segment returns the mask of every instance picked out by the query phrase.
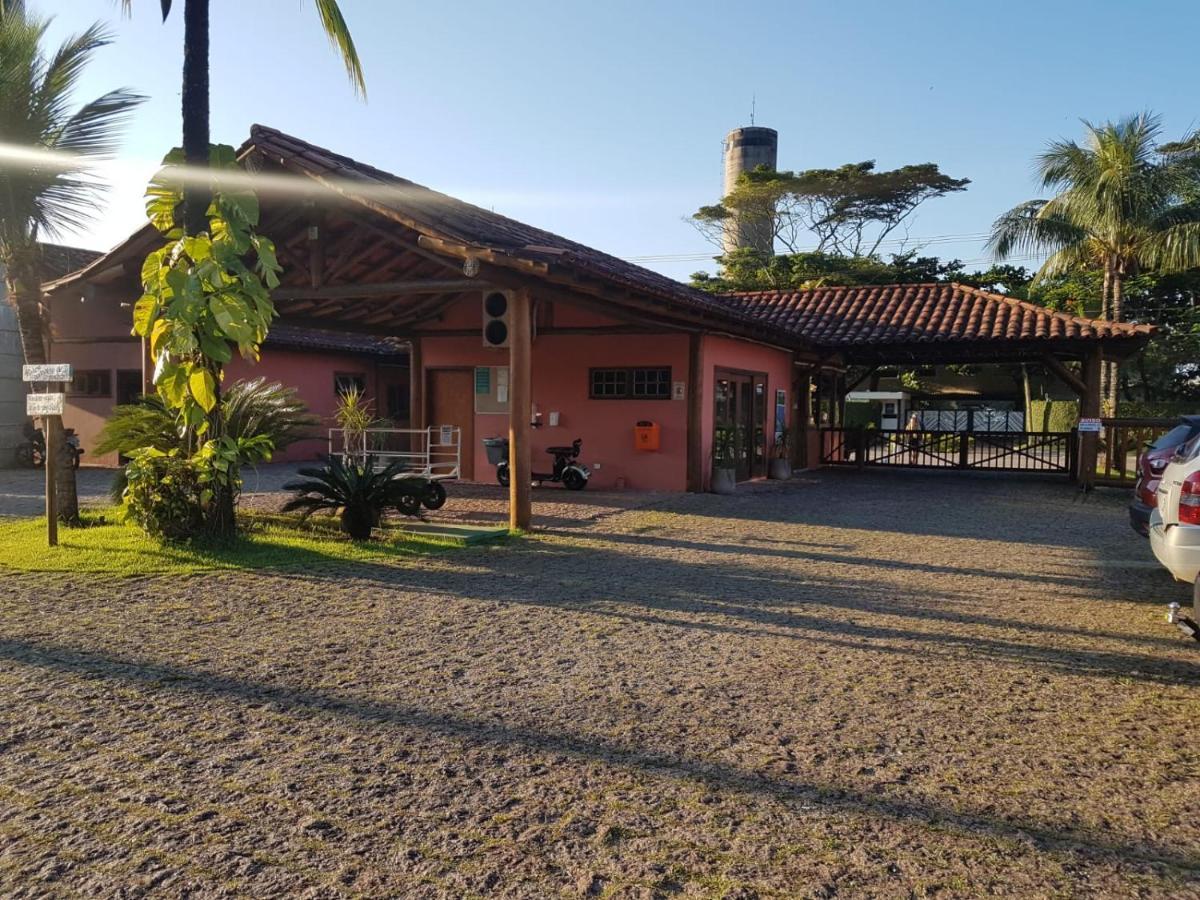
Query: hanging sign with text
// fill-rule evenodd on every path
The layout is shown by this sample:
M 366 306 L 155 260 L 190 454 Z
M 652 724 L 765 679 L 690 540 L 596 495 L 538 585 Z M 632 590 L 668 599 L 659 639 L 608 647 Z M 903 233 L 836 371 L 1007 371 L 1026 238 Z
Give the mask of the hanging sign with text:
M 24 365 L 22 369 L 22 382 L 58 382 L 63 383 L 72 381 L 73 377 L 72 365 L 68 364 L 41 364 L 37 365 Z
M 27 395 L 27 415 L 33 417 L 60 416 L 64 414 L 65 394 L 61 392 L 37 393 Z
M 1078 425 L 1078 431 L 1081 433 L 1099 433 L 1102 429 L 1102 424 L 1100 418 L 1080 418 Z

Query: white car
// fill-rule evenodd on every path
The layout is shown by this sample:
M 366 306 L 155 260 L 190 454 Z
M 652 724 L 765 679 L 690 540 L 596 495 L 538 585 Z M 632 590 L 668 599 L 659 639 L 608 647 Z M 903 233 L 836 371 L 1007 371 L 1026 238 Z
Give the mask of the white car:
M 1200 586 L 1197 582 L 1200 571 L 1200 439 L 1195 439 L 1182 447 L 1163 472 L 1157 492 L 1157 504 L 1151 515 L 1149 527 L 1151 548 L 1159 561 L 1177 580 L 1193 585 L 1194 602 L 1200 607 Z

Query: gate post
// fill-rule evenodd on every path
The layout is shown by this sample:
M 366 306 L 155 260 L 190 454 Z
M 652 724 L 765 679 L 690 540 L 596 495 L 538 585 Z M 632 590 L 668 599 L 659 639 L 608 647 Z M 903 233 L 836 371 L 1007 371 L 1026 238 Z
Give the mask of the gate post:
M 865 428 L 858 428 L 856 431 L 855 445 L 856 443 L 856 457 L 857 467 L 862 470 L 866 465 L 866 455 L 867 443 L 866 438 L 867 432 Z
M 958 468 L 965 470 L 969 468 L 969 431 L 959 432 L 958 464 Z

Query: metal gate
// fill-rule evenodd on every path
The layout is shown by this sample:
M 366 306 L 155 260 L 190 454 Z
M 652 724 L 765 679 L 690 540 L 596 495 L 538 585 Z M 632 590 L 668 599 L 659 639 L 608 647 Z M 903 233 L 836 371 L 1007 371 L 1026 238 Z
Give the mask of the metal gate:
M 828 465 L 1057 473 L 1071 475 L 1074 471 L 1077 442 L 1075 432 L 1007 432 L 887 431 L 873 429 L 821 428 L 821 463 Z

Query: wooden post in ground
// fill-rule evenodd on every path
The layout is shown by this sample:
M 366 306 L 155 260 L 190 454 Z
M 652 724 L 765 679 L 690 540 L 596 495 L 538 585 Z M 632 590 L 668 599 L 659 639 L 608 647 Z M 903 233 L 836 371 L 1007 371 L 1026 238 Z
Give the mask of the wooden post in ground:
M 61 418 L 57 416 L 44 416 L 43 421 L 43 436 L 45 444 L 44 464 L 45 474 L 45 505 L 47 521 L 47 532 L 48 546 L 55 547 L 58 543 L 58 510 L 56 484 L 56 475 L 58 463 L 56 449 L 59 445 L 61 427 Z
M 510 360 L 509 394 L 510 416 L 509 434 L 510 506 L 510 531 L 528 530 L 531 525 L 531 419 L 532 409 L 531 386 L 531 300 L 528 290 L 513 291 L 509 320 L 510 330 L 509 340 Z
M 1099 418 L 1101 410 L 1101 379 L 1103 368 L 1103 358 L 1101 350 L 1097 348 L 1090 352 L 1083 362 L 1082 379 L 1085 390 L 1080 394 L 1080 418 Z M 1086 492 L 1093 488 L 1098 460 L 1099 434 L 1095 432 L 1080 432 L 1080 449 L 1078 461 L 1079 483 Z
M 418 429 L 424 427 L 424 394 L 423 390 L 424 380 L 420 338 L 414 338 L 410 340 L 409 359 L 409 376 L 410 404 L 408 429 Z M 473 448 L 463 448 L 463 452 L 473 452 Z
M 687 392 L 687 489 L 691 492 L 704 492 L 704 471 L 702 417 L 703 388 L 702 345 L 703 335 L 697 332 L 689 335 L 689 360 Z
M 810 390 L 811 376 L 799 369 L 793 360 L 791 418 L 789 424 L 789 439 L 791 447 L 791 462 L 794 468 L 804 468 L 807 464 L 807 436 L 811 421 L 811 395 Z

